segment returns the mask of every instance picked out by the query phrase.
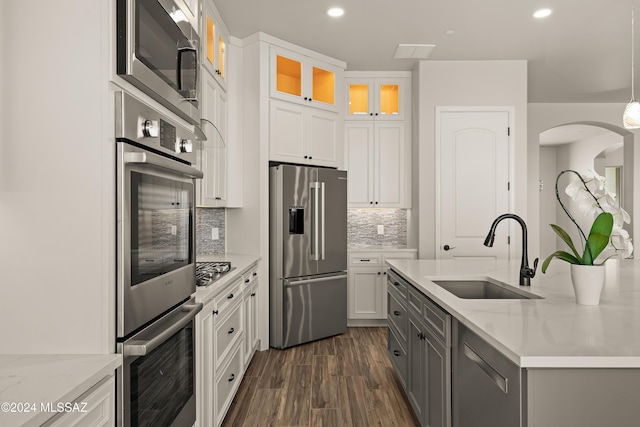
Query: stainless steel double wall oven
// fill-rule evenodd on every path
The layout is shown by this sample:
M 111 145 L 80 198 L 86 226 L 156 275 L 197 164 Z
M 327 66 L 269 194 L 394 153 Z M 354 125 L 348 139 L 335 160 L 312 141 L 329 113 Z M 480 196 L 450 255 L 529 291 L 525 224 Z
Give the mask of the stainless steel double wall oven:
M 118 426 L 192 426 L 196 419 L 195 396 L 195 335 L 194 318 L 203 305 L 194 303 L 192 295 L 195 291 L 195 180 L 203 175 L 191 165 L 195 160 L 193 148 L 195 136 L 190 129 L 124 92 L 117 92 L 116 96 L 117 200 L 117 350 L 124 358 L 123 368 L 118 372 Z

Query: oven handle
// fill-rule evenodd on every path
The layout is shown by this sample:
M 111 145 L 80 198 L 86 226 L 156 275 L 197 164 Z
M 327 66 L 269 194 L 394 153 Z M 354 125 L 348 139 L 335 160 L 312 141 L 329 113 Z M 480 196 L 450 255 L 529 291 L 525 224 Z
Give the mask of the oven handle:
M 187 177 L 196 179 L 203 178 L 203 173 L 195 168 L 160 156 L 149 156 L 148 153 L 140 152 L 126 152 L 124 158 L 124 164 L 143 164 L 152 166 L 166 170 L 175 173 L 177 172 Z
M 196 304 L 187 304 L 181 307 L 185 313 L 179 320 L 170 327 L 149 340 L 137 340 L 130 344 L 124 344 L 123 349 L 123 356 L 145 356 L 151 352 L 190 322 L 203 308 L 203 303 L 198 303 Z

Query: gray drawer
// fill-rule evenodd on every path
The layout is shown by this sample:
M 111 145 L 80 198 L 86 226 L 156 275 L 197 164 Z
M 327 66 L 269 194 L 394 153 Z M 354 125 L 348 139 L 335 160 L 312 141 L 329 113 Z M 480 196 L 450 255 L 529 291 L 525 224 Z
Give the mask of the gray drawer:
M 443 341 L 446 347 L 451 347 L 451 315 L 431 301 L 428 297 L 423 297 L 423 317 L 427 324 L 437 337 Z
M 397 331 L 403 344 L 406 343 L 408 324 L 407 310 L 404 303 L 399 300 L 393 292 L 388 292 L 387 309 L 387 319 Z
M 405 280 L 400 277 L 393 271 L 389 269 L 387 276 L 388 289 L 389 287 L 392 291 L 396 292 L 398 296 L 403 300 L 407 300 L 407 294 L 409 285 Z
M 392 328 L 388 328 L 388 355 L 394 367 L 403 386 L 406 386 L 407 372 L 407 366 L 408 360 L 405 348 L 401 345 Z

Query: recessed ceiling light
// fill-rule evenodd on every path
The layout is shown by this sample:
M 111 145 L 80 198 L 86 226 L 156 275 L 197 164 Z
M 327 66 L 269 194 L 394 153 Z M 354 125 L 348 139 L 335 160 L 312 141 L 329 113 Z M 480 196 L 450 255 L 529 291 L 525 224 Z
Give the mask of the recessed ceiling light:
M 543 18 L 548 16 L 553 12 L 549 9 L 540 9 L 533 14 L 533 17 L 538 18 Z
M 334 17 L 338 17 L 343 15 L 344 14 L 344 10 L 341 8 L 332 8 L 327 11 L 327 13 L 328 15 Z
M 445 35 L 451 35 L 455 34 L 456 31 L 453 29 L 448 29 L 444 31 Z

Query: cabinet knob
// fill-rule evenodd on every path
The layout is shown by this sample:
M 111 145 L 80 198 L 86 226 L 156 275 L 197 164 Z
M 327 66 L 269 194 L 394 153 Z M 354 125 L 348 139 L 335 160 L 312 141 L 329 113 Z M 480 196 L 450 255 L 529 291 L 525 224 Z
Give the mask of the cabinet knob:
M 246 278 L 248 279 L 244 279 L 246 280 L 243 282 L 248 283 L 250 282 L 250 279 Z
M 370 201 L 370 204 L 373 204 L 373 201 Z
M 380 275 L 381 275 L 381 272 L 378 271 L 377 274 Z
M 378 204 L 380 202 L 376 201 L 375 204 Z
M 398 350 L 394 350 L 393 353 L 395 356 L 400 356 L 401 354 Z
M 230 382 L 234 381 L 235 377 L 236 376 L 232 373 L 229 378 L 228 381 Z
M 309 100 L 308 97 L 304 97 L 304 100 L 307 101 Z
M 396 316 L 400 316 L 401 313 L 399 311 L 395 311 L 392 313 Z
M 375 116 L 378 116 L 378 113 L 375 113 Z
M 373 113 L 369 113 L 371 117 L 372 115 L 373 117 Z
M 228 295 L 227 298 L 228 299 L 232 299 L 234 296 L 234 294 L 232 293 Z
M 312 98 L 309 98 L 310 103 L 312 100 Z
M 252 276 L 253 274 L 253 276 L 257 276 L 257 272 L 253 272 Z
M 218 310 L 213 310 L 212 314 L 214 315 L 218 315 L 219 311 L 218 313 Z
M 307 159 L 308 157 L 309 156 L 305 155 L 304 158 Z
M 232 326 L 228 331 L 228 334 L 231 334 L 235 332 L 235 330 Z
M 257 294 L 254 292 L 249 295 L 252 297 L 253 297 Z

